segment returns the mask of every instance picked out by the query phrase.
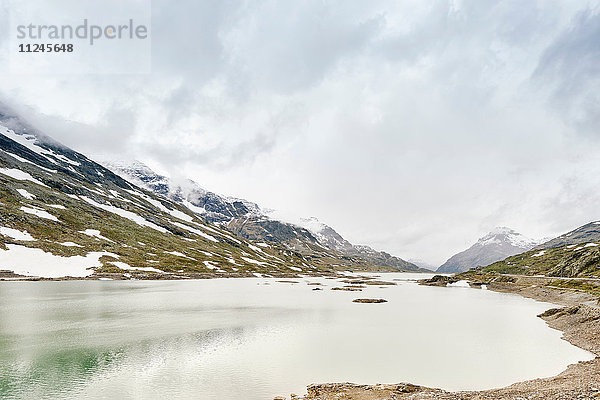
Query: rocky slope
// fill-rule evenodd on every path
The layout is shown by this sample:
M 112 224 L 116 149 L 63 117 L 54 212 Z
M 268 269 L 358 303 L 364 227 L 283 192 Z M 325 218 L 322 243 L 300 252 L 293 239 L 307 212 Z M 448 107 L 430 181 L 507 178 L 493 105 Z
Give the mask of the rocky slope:
M 529 250 L 535 246 L 537 242 L 522 235 L 508 228 L 501 227 L 496 229 L 480 239 L 472 246 L 468 249 L 453 256 L 437 269 L 437 272 L 444 273 L 450 273 L 463 272 L 475 267 L 485 266 L 519 253 Z
M 374 269 L 373 264 L 360 259 L 343 257 L 334 252 L 312 252 L 309 257 L 275 242 L 250 241 L 236 236 L 229 230 L 204 218 L 203 213 L 197 213 L 177 202 L 134 185 L 78 152 L 67 148 L 40 133 L 4 107 L 0 107 L 0 273 L 3 277 L 34 276 L 51 278 L 96 276 L 166 278 L 197 274 L 220 275 L 315 273 L 327 272 L 336 269 Z M 233 214 L 241 206 L 234 202 L 226 205 Z
M 413 263 L 392 255 L 383 251 L 377 251 L 366 245 L 354 245 L 345 239 L 331 227 L 321 222 L 315 217 L 301 219 L 293 222 L 295 225 L 300 226 L 308 230 L 317 238 L 318 242 L 326 247 L 340 252 L 347 255 L 359 257 L 379 265 L 383 265 L 393 267 L 401 270 L 425 272 L 431 271 L 418 266 Z
M 385 252 L 377 251 L 367 246 L 353 245 L 332 228 L 313 217 L 291 222 L 277 218 L 273 210 L 264 210 L 255 203 L 242 199 L 223 196 L 206 190 L 192 180 L 176 183 L 164 176 L 159 175 L 141 162 L 103 161 L 103 165 L 130 182 L 150 190 L 184 206 L 201 215 L 208 220 L 225 226 L 240 238 L 279 243 L 306 256 L 334 253 L 369 263 L 402 271 L 425 271 L 415 265 Z
M 207 220 L 213 222 L 229 222 L 236 218 L 245 218 L 264 215 L 258 205 L 241 199 L 222 196 L 206 190 L 196 183 L 190 180 L 174 183 L 168 178 L 158 174 L 139 161 L 128 162 L 111 160 L 100 160 L 101 164 L 123 178 L 137 186 L 147 189 L 155 193 L 168 198 L 187 207 L 194 212 L 200 214 Z

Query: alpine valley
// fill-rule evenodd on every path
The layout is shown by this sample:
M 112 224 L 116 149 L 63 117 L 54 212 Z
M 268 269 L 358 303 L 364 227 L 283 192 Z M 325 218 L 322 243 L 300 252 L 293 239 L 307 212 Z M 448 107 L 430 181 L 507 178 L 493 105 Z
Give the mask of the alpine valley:
M 390 271 L 422 271 L 419 267 L 401 259 L 365 246 L 353 246 L 330 227 L 311 219 L 301 226 L 273 219 L 256 204 L 244 200 L 228 198 L 205 190 L 190 180 L 186 186 L 172 184 L 167 178 L 157 175 L 140 163 L 115 163 L 102 165 L 48 137 L 3 106 L 0 110 L 0 274 L 3 278 L 113 278 L 171 279 L 183 277 L 246 276 L 258 273 L 275 275 L 332 273 L 337 270 Z
M 280 243 L 295 251 L 309 255 L 316 251 L 325 251 L 340 253 L 345 257 L 353 257 L 378 266 L 388 267 L 402 271 L 430 272 L 409 262 L 382 251 L 377 251 L 365 245 L 353 245 L 332 228 L 314 217 L 304 218 L 291 222 L 277 219 L 275 211 L 270 209 L 264 210 L 257 204 L 243 199 L 222 196 L 206 190 L 194 181 L 188 180 L 183 183 L 176 184 L 166 177 L 157 174 L 145 165 L 137 161 L 129 163 L 121 161 L 103 161 L 103 165 L 126 180 L 184 206 L 203 217 L 208 221 L 224 226 L 240 237 L 248 240 Z

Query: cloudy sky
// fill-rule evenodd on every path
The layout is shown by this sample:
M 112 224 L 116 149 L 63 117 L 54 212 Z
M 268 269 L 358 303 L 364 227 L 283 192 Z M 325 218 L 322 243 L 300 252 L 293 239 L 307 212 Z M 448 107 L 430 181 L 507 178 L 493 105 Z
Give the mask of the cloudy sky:
M 600 217 L 600 7 L 597 1 L 324 1 L 175 1 L 152 1 L 152 60 L 150 74 L 30 74 L 0 73 L 0 99 L 23 113 L 30 121 L 61 142 L 88 155 L 109 155 L 115 158 L 140 160 L 173 178 L 189 177 L 217 193 L 242 197 L 293 216 L 317 216 L 352 242 L 367 244 L 408 259 L 420 259 L 437 266 L 496 226 L 508 226 L 534 238 L 557 235 Z M 0 37 L 0 64 L 6 64 L 9 42 L 4 35 Z M 6 21 L 14 4 L 0 0 L 0 22 Z M 54 2 L 44 2 L 52 11 Z

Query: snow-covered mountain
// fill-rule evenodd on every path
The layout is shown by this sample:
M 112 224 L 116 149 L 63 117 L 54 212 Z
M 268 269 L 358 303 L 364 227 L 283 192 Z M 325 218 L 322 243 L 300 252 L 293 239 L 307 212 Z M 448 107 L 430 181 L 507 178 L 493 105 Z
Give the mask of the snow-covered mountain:
M 454 255 L 438 268 L 436 272 L 447 273 L 463 272 L 479 266 L 485 266 L 504 259 L 507 257 L 527 251 L 539 244 L 539 241 L 528 238 L 513 230 L 505 227 L 499 227 L 478 240 L 475 244 L 468 249 Z
M 413 264 L 384 252 L 377 251 L 367 246 L 353 245 L 332 228 L 314 217 L 298 219 L 291 221 L 281 217 L 273 210 L 263 209 L 256 203 L 242 199 L 224 196 L 208 191 L 193 181 L 175 182 L 164 176 L 157 174 L 141 162 L 110 161 L 102 161 L 104 166 L 125 179 L 185 206 L 191 210 L 200 214 L 208 220 L 225 226 L 237 235 L 246 239 L 279 242 L 297 251 L 311 252 L 327 250 L 362 259 L 372 264 L 408 271 L 417 271 L 422 270 Z
M 281 216 L 273 210 L 269 210 L 266 214 L 269 218 L 283 221 L 308 230 L 318 241 L 322 245 L 330 249 L 345 253 L 353 252 L 356 246 L 355 246 L 345 239 L 337 232 L 334 229 L 320 221 L 315 217 L 291 219 Z
M 212 222 L 229 222 L 236 218 L 259 216 L 265 215 L 257 204 L 241 199 L 223 196 L 206 190 L 192 180 L 187 180 L 175 183 L 170 179 L 156 173 L 144 164 L 138 161 L 126 162 L 118 160 L 100 160 L 101 164 L 123 178 L 136 185 L 145 188 L 179 203 L 196 213 L 202 214 L 204 218 Z
M 347 255 L 359 257 L 379 265 L 383 265 L 405 270 L 413 271 L 428 272 L 429 270 L 418 266 L 411 262 L 407 261 L 383 251 L 378 251 L 366 245 L 354 245 L 344 238 L 336 231 L 331 227 L 318 220 L 315 216 L 307 218 L 300 218 L 289 222 L 306 229 L 313 234 L 320 244 L 326 247 L 340 252 Z M 272 217 L 273 212 L 269 213 Z
M 144 185 L 131 183 L 86 156 L 60 144 L 30 126 L 19 117 L 0 104 L 0 278 L 9 278 L 31 276 L 53 278 L 66 277 L 126 279 L 180 279 L 185 277 L 232 276 L 251 276 L 256 273 L 275 275 L 324 273 L 339 270 L 382 270 L 379 266 L 358 257 L 349 257 L 316 245 L 301 252 L 275 241 L 253 240 L 234 235 L 225 223 L 212 221 L 210 217 L 239 221 L 258 214 L 258 206 L 241 200 L 223 198 L 189 184 L 171 195 L 169 182 L 145 169 L 137 177 Z M 289 226 L 296 236 L 303 228 Z

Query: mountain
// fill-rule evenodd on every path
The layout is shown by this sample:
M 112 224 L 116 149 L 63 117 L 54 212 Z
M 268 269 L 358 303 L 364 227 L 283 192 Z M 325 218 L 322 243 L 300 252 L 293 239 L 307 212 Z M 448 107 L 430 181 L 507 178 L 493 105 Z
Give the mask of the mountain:
M 600 221 L 594 221 L 542 244 L 527 252 L 509 257 L 481 269 L 484 272 L 497 272 L 509 274 L 540 275 L 563 277 L 600 277 Z
M 418 259 L 413 259 L 407 260 L 410 262 L 425 270 L 430 272 L 435 271 L 438 267 L 438 266 L 417 258 Z
M 378 265 L 382 265 L 396 268 L 402 270 L 418 272 L 431 272 L 412 263 L 392 255 L 383 251 L 377 251 L 366 245 L 354 245 L 345 239 L 331 227 L 321 222 L 314 216 L 309 218 L 302 218 L 294 223 L 308 230 L 317 238 L 317 240 L 324 246 L 350 256 L 354 256 L 365 259 Z
M 370 264 L 391 268 L 402 271 L 425 271 L 411 263 L 382 251 L 377 251 L 367 246 L 351 244 L 332 228 L 313 217 L 292 221 L 285 221 L 276 217 L 274 210 L 265 210 L 255 203 L 242 199 L 224 196 L 208 191 L 195 182 L 190 180 L 175 182 L 164 176 L 158 174 L 139 161 L 129 162 L 104 160 L 103 165 L 125 179 L 178 203 L 201 215 L 208 220 L 225 226 L 239 237 L 246 239 L 280 243 L 287 247 L 307 256 L 316 253 L 324 254 L 331 253 L 362 260 Z
M 449 273 L 464 272 L 472 268 L 480 266 L 486 266 L 495 262 L 531 249 L 537 244 L 537 242 L 522 235 L 513 230 L 503 227 L 494 230 L 478 240 L 475 244 L 468 249 L 453 256 L 437 269 L 437 272 L 444 273 Z
M 229 222 L 234 219 L 255 216 L 262 216 L 263 214 L 258 205 L 244 200 L 222 196 L 206 190 L 196 183 L 190 180 L 174 183 L 167 177 L 157 174 L 144 164 L 138 161 L 126 162 L 119 160 L 100 160 L 100 163 L 118 175 L 139 187 L 145 188 L 155 193 L 172 200 L 203 216 L 207 220 L 213 222 Z
M 256 273 L 266 274 L 315 273 L 330 272 L 334 270 L 372 270 L 381 268 L 362 259 L 343 256 L 333 251 L 313 250 L 304 254 L 274 241 L 269 242 L 248 240 L 235 235 L 224 225 L 212 222 L 205 214 L 252 215 L 252 204 L 227 200 L 218 211 L 209 208 L 219 203 L 207 202 L 205 212 L 166 197 L 132 184 L 98 163 L 42 134 L 5 107 L 0 105 L 0 277 L 34 276 L 48 278 L 69 277 L 164 279 L 213 276 L 247 276 Z M 167 190 L 160 181 L 155 180 L 151 185 Z
M 582 244 L 600 241 L 600 221 L 595 222 L 591 222 L 578 228 L 551 240 L 547 241 L 536 247 L 536 249 L 547 249 L 565 245 Z

